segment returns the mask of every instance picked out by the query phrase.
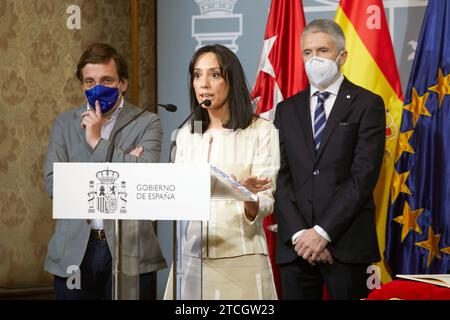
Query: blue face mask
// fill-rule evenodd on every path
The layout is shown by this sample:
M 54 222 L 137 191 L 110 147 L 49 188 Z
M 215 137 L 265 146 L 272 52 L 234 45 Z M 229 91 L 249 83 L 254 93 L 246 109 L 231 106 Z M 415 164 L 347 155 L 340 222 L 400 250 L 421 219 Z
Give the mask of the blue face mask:
M 86 96 L 90 107 L 95 112 L 95 102 L 98 100 L 100 104 L 102 114 L 103 113 L 107 113 L 113 108 L 117 101 L 119 96 L 119 88 L 114 88 L 108 87 L 101 85 L 97 85 L 90 89 L 85 91 Z

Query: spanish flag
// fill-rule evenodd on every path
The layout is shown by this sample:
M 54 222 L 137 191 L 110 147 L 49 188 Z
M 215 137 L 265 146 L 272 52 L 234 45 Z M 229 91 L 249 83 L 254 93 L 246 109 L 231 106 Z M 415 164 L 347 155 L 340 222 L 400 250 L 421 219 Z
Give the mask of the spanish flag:
M 377 211 L 376 215 L 377 233 L 382 257 L 385 247 L 386 221 L 391 180 L 395 161 L 395 153 L 401 120 L 403 101 L 403 95 L 392 43 L 382 0 L 361 0 L 357 1 L 347 0 L 341 0 L 336 13 L 335 21 L 341 26 L 346 38 L 346 48 L 348 52 L 348 58 L 342 69 L 343 74 L 351 81 L 381 96 L 384 100 L 386 111 L 386 143 L 382 169 L 374 194 Z M 391 281 L 391 277 L 385 266 L 384 260 L 378 264 L 381 269 L 381 281 L 385 283 Z

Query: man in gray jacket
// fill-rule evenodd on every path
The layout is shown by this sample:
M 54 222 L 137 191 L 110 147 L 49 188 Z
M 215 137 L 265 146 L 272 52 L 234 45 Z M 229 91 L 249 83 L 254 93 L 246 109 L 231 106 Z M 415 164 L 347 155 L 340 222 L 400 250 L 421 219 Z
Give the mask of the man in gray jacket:
M 88 47 L 79 60 L 76 73 L 87 99 L 87 103 L 78 108 L 65 112 L 57 117 L 52 128 L 45 165 L 45 176 L 46 190 L 51 198 L 53 194 L 53 162 L 106 162 L 109 148 L 113 148 L 112 162 L 159 162 L 162 134 L 160 121 L 157 115 L 147 112 L 118 131 L 138 114 L 141 110 L 125 101 L 123 96 L 128 86 L 128 69 L 125 59 L 109 44 L 96 43 Z M 57 220 L 55 232 L 48 245 L 48 252 L 44 269 L 54 275 L 54 285 L 57 299 L 111 299 L 113 242 L 114 238 L 114 220 Z M 156 271 L 167 266 L 163 257 L 153 229 L 151 221 L 140 221 L 136 229 L 138 234 L 126 234 L 127 239 L 139 239 L 140 299 L 153 298 L 151 287 L 155 280 Z M 74 270 L 80 269 L 81 288 L 68 286 L 68 278 Z M 111 139 L 118 130 L 114 144 Z M 124 227 L 123 234 L 128 231 Z

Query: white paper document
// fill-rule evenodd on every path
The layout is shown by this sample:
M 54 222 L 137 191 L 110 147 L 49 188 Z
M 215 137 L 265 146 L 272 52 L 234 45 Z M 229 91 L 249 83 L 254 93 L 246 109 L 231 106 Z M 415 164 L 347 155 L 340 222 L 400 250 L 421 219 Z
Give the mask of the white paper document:
M 223 171 L 217 167 L 211 164 L 211 196 L 212 200 L 228 200 L 251 201 L 257 201 L 257 196 L 246 188 L 240 184 Z
M 450 275 L 448 274 L 413 274 L 409 275 L 405 274 L 397 274 L 396 277 L 404 279 L 422 282 L 441 286 L 448 288 L 450 288 Z

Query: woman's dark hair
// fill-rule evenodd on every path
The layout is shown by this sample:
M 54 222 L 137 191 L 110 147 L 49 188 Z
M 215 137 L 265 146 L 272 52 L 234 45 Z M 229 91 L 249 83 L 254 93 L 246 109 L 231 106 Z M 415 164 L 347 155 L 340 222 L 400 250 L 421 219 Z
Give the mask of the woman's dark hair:
M 120 80 L 128 79 L 128 68 L 126 60 L 119 54 L 115 48 L 108 44 L 102 43 L 94 43 L 87 48 L 80 58 L 77 66 L 76 75 L 79 80 L 83 82 L 82 70 L 86 64 L 97 64 L 108 63 L 112 59 L 115 61 L 117 72 Z
M 236 55 L 230 49 L 221 45 L 215 44 L 202 47 L 196 51 L 191 60 L 189 67 L 190 80 L 189 84 L 190 90 L 190 109 L 197 108 L 195 113 L 191 122 L 191 132 L 194 133 L 194 121 L 202 121 L 202 132 L 206 131 L 210 122 L 208 112 L 203 108 L 197 107 L 199 103 L 197 100 L 193 84 L 194 76 L 194 68 L 200 56 L 206 53 L 211 52 L 216 55 L 219 65 L 221 75 L 225 80 L 229 88 L 228 96 L 229 112 L 229 122 L 222 125 L 226 128 L 235 130 L 247 128 L 251 123 L 254 117 L 252 104 L 252 100 L 242 66 Z

